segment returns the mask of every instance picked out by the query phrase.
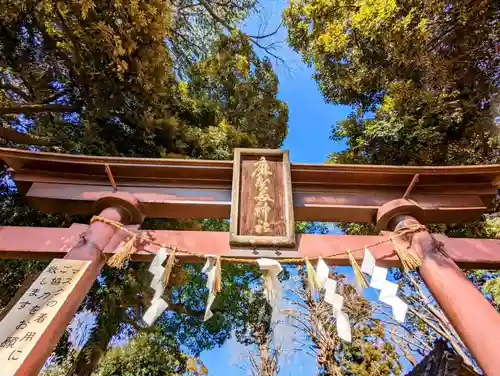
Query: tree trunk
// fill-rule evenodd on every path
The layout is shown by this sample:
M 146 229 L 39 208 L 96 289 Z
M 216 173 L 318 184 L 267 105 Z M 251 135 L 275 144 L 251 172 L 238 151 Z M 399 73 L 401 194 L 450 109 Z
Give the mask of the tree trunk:
M 261 376 L 272 376 L 274 375 L 269 374 L 268 370 L 269 366 L 269 351 L 267 342 L 262 344 L 259 344 L 259 352 L 261 363 Z
M 55 104 L 15 104 L 8 107 L 0 107 L 0 114 L 5 115 L 28 114 L 38 113 L 45 112 L 75 112 L 79 110 L 79 107 L 71 105 Z
M 31 135 L 26 133 L 19 132 L 11 128 L 4 127 L 0 126 L 0 138 L 19 144 L 28 145 L 34 145 L 49 146 L 55 143 L 48 139 L 36 136 Z
M 318 303 L 312 299 L 309 290 L 307 280 L 307 276 L 303 269 L 299 273 L 301 280 L 304 294 L 302 297 L 308 308 L 306 317 L 309 325 L 309 335 L 316 348 L 317 363 L 325 376 L 343 376 L 342 370 L 334 356 L 337 343 L 338 340 L 335 333 L 325 328 L 328 328 L 328 324 L 323 313 L 325 308 L 324 304 Z M 328 311 L 332 310 L 328 305 Z
M 278 375 L 278 355 L 277 350 L 270 350 L 271 343 L 268 338 L 265 343 L 259 344 L 259 351 L 261 366 L 260 376 L 274 376 Z
M 106 332 L 101 338 L 97 338 L 99 332 L 98 327 L 96 327 L 88 340 L 76 358 L 71 369 L 67 372 L 66 376 L 89 376 L 97 369 L 100 359 L 104 355 L 110 341 L 114 334 L 114 331 L 106 331 Z
M 68 372 L 66 376 L 89 376 L 96 370 L 100 360 L 102 356 L 105 352 L 106 346 L 102 346 L 99 344 L 95 344 L 87 347 L 87 343 L 78 356 L 70 370 Z
M 326 371 L 325 376 L 342 376 L 342 373 L 340 367 L 337 366 L 335 362 L 331 362 L 332 361 L 322 364 L 324 372 L 325 371 Z

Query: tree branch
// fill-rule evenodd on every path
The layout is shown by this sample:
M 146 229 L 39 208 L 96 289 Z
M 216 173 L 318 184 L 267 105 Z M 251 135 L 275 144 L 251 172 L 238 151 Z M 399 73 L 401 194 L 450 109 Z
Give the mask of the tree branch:
M 15 86 L 8 83 L 4 83 L 0 84 L 0 89 L 8 90 L 13 92 L 19 96 L 23 99 L 27 101 L 31 100 L 30 99 L 30 97 L 21 89 Z
M 269 46 L 264 46 L 255 40 L 251 38 L 250 37 L 250 41 L 258 47 L 265 51 L 268 54 L 273 57 L 278 61 L 282 63 L 286 62 L 284 61 L 285 60 L 274 53 L 270 51 L 272 50 L 270 49 L 274 49 L 274 44 L 272 44 Z
M 168 310 L 170 310 L 176 312 L 180 314 L 184 314 L 189 316 L 198 318 L 203 319 L 204 315 L 204 311 L 195 311 L 185 307 L 185 305 L 181 304 L 176 304 L 172 303 L 172 300 L 170 294 L 168 292 L 166 297 L 165 295 L 165 299 L 168 305 Z
M 435 325 L 431 321 L 427 319 L 417 311 L 413 308 L 409 308 L 410 313 L 411 312 L 418 317 L 423 321 L 437 333 L 442 337 L 447 340 L 448 340 L 457 353 L 458 354 L 464 358 L 464 361 L 469 358 L 466 355 L 457 343 L 452 338 L 450 334 L 443 331 Z
M 178 13 L 179 11 L 179 13 L 185 9 L 191 8 L 200 5 L 199 3 L 191 3 L 193 4 L 188 4 L 184 6 L 180 7 L 177 7 L 176 9 Z
M 0 126 L 0 138 L 13 142 L 20 144 L 27 145 L 32 145 L 49 146 L 55 144 L 50 140 L 36 136 L 25 133 L 19 132 L 13 129 Z
M 417 346 L 420 348 L 426 348 L 428 352 L 429 351 L 433 350 L 432 349 L 425 341 L 418 337 L 416 333 L 413 331 L 404 326 L 404 324 L 397 322 L 393 319 L 393 317 L 385 312 L 383 312 L 383 315 L 389 318 L 390 321 L 386 321 L 381 319 L 376 319 L 379 321 L 387 325 L 393 326 L 397 326 L 404 330 L 408 335 L 408 336 L 413 338 L 420 343 L 421 346 Z
M 422 290 L 416 280 L 412 276 L 408 274 L 407 276 L 412 284 L 416 289 L 418 294 L 424 302 L 425 306 L 433 316 L 437 319 L 437 323 L 445 333 L 450 334 L 447 339 L 455 350 L 463 359 L 466 364 L 475 368 L 469 357 L 463 350 L 461 344 L 461 340 L 457 333 L 451 324 L 443 313 L 433 305 L 431 303 L 428 297 Z
M 51 96 L 44 99 L 39 103 L 43 104 L 48 104 L 53 101 L 58 99 L 63 96 L 67 94 L 70 91 L 67 89 L 65 89 L 52 95 Z
M 197 311 L 191 310 L 180 304 L 169 304 L 168 306 L 168 310 L 170 310 L 174 311 L 178 313 L 187 315 L 191 317 L 200 318 L 198 319 L 203 319 L 204 315 L 204 311 Z
M 250 38 L 255 39 L 263 39 L 267 38 L 276 34 L 282 26 L 283 25 L 283 21 L 282 23 L 281 21 L 277 28 L 273 31 L 267 34 L 263 35 L 248 35 Z
M 58 112 L 62 113 L 75 112 L 79 111 L 79 107 L 74 105 L 54 104 L 27 104 L 23 105 L 14 105 L 7 107 L 0 107 L 0 115 L 5 115 L 28 114 L 38 113 L 45 112 Z
M 199 0 L 199 3 L 215 20 L 224 26 L 227 30 L 231 32 L 235 31 L 235 28 L 228 24 L 225 20 L 215 13 L 215 12 L 208 3 L 204 0 Z
M 265 46 L 259 43 L 256 39 L 263 39 L 274 34 L 278 31 L 281 26 L 281 23 L 277 29 L 273 32 L 267 35 L 261 36 L 257 36 L 247 35 L 251 42 L 256 46 L 263 50 L 269 55 L 275 58 L 278 62 L 284 63 L 284 59 L 278 56 L 270 50 L 274 49 L 274 44 L 268 45 L 270 46 Z M 219 23 L 225 27 L 230 33 L 238 30 L 229 24 L 213 10 L 209 4 L 204 0 L 199 0 L 199 4 Z

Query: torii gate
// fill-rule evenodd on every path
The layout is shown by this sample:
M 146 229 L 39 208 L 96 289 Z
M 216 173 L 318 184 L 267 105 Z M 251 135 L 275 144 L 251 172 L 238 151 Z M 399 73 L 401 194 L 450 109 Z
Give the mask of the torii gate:
M 96 214 L 105 219 L 129 225 L 140 225 L 145 217 L 166 218 L 231 218 L 231 233 L 191 231 L 139 230 L 142 239 L 131 259 L 149 262 L 158 248 L 146 239 L 191 252 L 249 258 L 280 258 L 321 256 L 348 249 L 354 249 L 386 239 L 388 235 L 371 236 L 321 235 L 294 235 L 294 220 L 308 220 L 376 223 L 378 229 L 392 231 L 420 223 L 456 223 L 478 220 L 495 197 L 500 175 L 500 165 L 443 167 L 289 164 L 287 151 L 259 149 L 235 149 L 235 161 L 218 161 L 101 157 L 35 152 L 2 148 L 0 157 L 10 168 L 11 175 L 20 191 L 33 207 L 45 211 L 87 215 Z M 47 294 L 60 295 L 58 299 L 44 301 L 48 319 L 37 323 L 36 329 L 19 340 L 38 339 L 19 350 L 11 337 L 0 331 L 0 358 L 3 362 L 3 375 L 37 375 L 98 275 L 106 259 L 123 239 L 123 233 L 108 223 L 96 221 L 89 225 L 75 224 L 68 228 L 0 227 L 0 258 L 65 259 L 44 271 L 47 277 L 59 267 L 61 273 L 71 272 L 67 288 L 53 287 Z M 406 242 L 424 260 L 418 271 L 450 321 L 485 373 L 489 375 L 500 374 L 500 315 L 465 277 L 458 267 L 500 269 L 500 240 L 446 238 L 443 234 L 434 236 L 445 245 L 449 258 L 435 251 L 435 239 L 424 231 L 407 235 Z M 379 265 L 400 266 L 391 245 L 383 244 L 372 251 Z M 18 313 L 9 312 L 1 324 L 3 329 L 24 330 L 25 326 L 10 319 Z M 350 265 L 347 256 L 341 254 L 327 261 L 334 265 Z M 179 254 L 187 262 L 196 260 L 188 254 Z M 64 283 L 64 273 L 52 279 Z M 16 297 L 10 306 L 22 304 Z

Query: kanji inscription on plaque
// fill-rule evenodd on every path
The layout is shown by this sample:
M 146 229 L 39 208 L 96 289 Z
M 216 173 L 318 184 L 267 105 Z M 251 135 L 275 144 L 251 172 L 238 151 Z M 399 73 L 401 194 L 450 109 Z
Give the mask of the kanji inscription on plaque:
M 54 318 L 62 305 L 90 263 L 90 261 L 59 259 L 53 259 L 50 263 L 12 308 L 0 323 L 0 359 L 2 376 L 14 376 L 18 369 L 46 328 Z
M 233 172 L 232 198 L 230 232 L 230 241 L 231 245 L 245 246 L 293 247 L 295 243 L 292 192 L 290 174 L 290 165 L 287 151 L 275 149 L 235 149 Z

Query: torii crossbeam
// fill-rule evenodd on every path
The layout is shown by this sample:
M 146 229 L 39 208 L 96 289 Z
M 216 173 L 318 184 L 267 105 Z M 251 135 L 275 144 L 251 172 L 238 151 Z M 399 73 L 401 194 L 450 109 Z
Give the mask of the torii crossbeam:
M 0 149 L 0 157 L 6 163 L 19 190 L 33 207 L 45 211 L 87 215 L 96 214 L 105 219 L 129 225 L 140 225 L 145 217 L 164 218 L 231 218 L 231 233 L 187 231 L 141 231 L 141 238 L 152 240 L 140 243 L 133 259 L 147 262 L 157 250 L 156 244 L 164 244 L 190 252 L 179 255 L 187 262 L 198 261 L 188 253 L 220 254 L 237 258 L 321 256 L 378 242 L 388 236 L 294 235 L 293 220 L 305 220 L 376 223 L 380 230 L 393 230 L 420 223 L 457 223 L 478 220 L 496 195 L 500 165 L 445 167 L 289 164 L 287 152 L 281 150 L 235 149 L 235 161 L 217 161 L 96 157 Z M 11 258 L 79 260 L 73 264 L 75 276 L 68 284 L 67 296 L 54 309 L 53 318 L 44 324 L 39 323 L 36 343 L 20 350 L 1 336 L 7 324 L 0 323 L 0 343 L 12 346 L 6 351 L 0 350 L 0 359 L 15 365 L 7 375 L 36 375 L 104 265 L 105 254 L 113 253 L 125 235 L 109 224 L 98 221 L 90 225 L 74 224 L 68 228 L 0 227 L 0 258 Z M 426 231 L 405 237 L 406 244 L 423 257 L 423 263 L 419 270 L 424 280 L 463 340 L 488 375 L 500 368 L 500 359 L 494 355 L 500 346 L 500 336 L 491 328 L 500 328 L 500 316 L 456 267 L 500 269 L 500 240 L 446 238 L 443 234 L 434 236 L 445 245 L 449 257 L 434 253 L 435 241 Z M 400 266 L 390 244 L 383 244 L 372 251 L 379 264 L 387 266 Z M 327 260 L 331 265 L 349 265 L 345 254 Z

